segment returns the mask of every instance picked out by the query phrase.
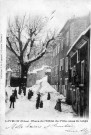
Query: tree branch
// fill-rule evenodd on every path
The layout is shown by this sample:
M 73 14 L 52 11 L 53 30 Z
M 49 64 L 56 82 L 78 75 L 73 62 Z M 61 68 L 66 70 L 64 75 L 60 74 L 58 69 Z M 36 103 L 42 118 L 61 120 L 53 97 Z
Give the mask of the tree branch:
M 9 37 L 7 37 L 7 41 L 9 45 L 10 46 L 6 46 L 16 55 L 16 57 L 20 60 L 18 55 L 14 50 L 12 47 L 11 43 L 9 39 Z
M 34 62 L 38 60 L 42 57 L 43 57 L 46 52 L 46 50 L 43 51 L 43 52 L 36 57 L 31 59 L 27 62 L 25 62 L 29 65 Z
M 11 29 L 10 27 L 10 31 L 13 36 L 19 41 L 19 39 L 14 33 Z
M 31 40 L 32 39 L 28 39 L 27 42 L 26 42 L 24 47 L 22 51 L 24 54 L 24 52 L 26 49 L 28 45 Z
M 42 47 L 43 46 L 41 50 L 38 54 L 38 55 L 31 58 L 30 60 L 26 61 L 26 62 L 29 66 L 32 62 L 36 62 L 35 61 L 40 59 L 46 52 L 48 46 L 51 41 L 54 40 L 54 36 L 46 42 L 46 46 L 43 42 L 42 45 L 43 43 Z

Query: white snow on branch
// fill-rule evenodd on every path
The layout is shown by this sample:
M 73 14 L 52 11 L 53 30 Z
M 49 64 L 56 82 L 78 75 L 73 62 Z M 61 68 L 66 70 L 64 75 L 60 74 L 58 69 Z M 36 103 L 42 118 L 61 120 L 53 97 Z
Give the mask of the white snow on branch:
M 45 53 L 46 49 L 45 47 L 42 52 L 37 55 L 34 56 L 30 59 L 29 60 L 26 56 L 24 59 L 24 61 L 28 63 L 33 61 L 40 57 L 41 57 L 42 54 Z

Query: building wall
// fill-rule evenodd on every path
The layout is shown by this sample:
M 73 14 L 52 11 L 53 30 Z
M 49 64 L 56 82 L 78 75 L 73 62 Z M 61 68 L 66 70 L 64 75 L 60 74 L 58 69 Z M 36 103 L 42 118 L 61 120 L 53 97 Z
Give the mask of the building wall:
M 42 70 L 37 72 L 37 78 L 36 76 L 37 80 L 38 80 L 42 79 L 45 75 L 45 70 Z
M 60 43 L 61 42 L 57 41 L 56 42 L 54 45 L 52 57 L 52 62 L 51 69 L 52 67 L 51 72 L 51 84 L 56 86 L 54 87 L 58 90 L 57 88 L 58 86 L 59 81 L 58 83 L 58 81 L 59 67 L 59 58 L 60 54 L 59 56 L 60 47 Z
M 36 74 L 28 74 L 27 77 L 27 87 L 32 87 L 36 82 Z
M 90 55 L 90 49 L 89 51 L 90 43 L 90 31 L 88 31 L 84 36 L 79 39 L 79 41 L 75 44 L 74 49 L 73 47 L 71 51 L 70 51 L 68 56 L 70 61 L 69 66 L 70 72 L 71 70 L 70 75 L 71 80 L 70 78 L 69 80 L 69 95 L 67 99 L 69 103 L 70 101 L 72 104 L 72 106 L 76 113 L 81 116 L 88 116 L 89 114 L 89 75 L 90 67 L 89 69 Z
M 79 36 L 90 24 L 90 18 L 89 13 L 87 16 L 81 17 L 74 19 L 73 20 L 70 26 L 70 47 L 74 42 Z
M 54 53 L 59 43 L 60 47 L 60 52 L 55 55 L 53 55 L 52 63 L 52 67 L 55 67 L 56 65 L 55 60 L 58 55 L 59 60 L 58 65 L 58 71 L 56 76 L 59 76 L 57 77 L 55 77 L 55 72 L 54 68 L 52 68 L 52 72 L 51 77 L 52 84 L 54 84 L 55 86 L 55 82 L 53 78 L 57 78 L 55 79 L 57 80 L 56 85 L 58 84 L 59 85 L 58 87 L 58 91 L 64 95 L 66 98 L 67 96 L 67 90 L 69 89 L 68 82 L 68 73 L 69 75 L 68 66 L 68 61 L 69 63 L 67 56 L 66 57 L 67 52 L 69 49 L 73 44 L 82 32 L 88 27 L 90 23 L 89 19 L 89 15 L 88 15 L 84 17 L 82 17 L 74 18 L 67 21 L 66 23 L 60 32 L 58 38 L 59 36 L 59 42 L 56 42 L 56 44 L 53 51 L 53 54 L 56 54 Z M 57 79 L 58 78 L 58 81 Z

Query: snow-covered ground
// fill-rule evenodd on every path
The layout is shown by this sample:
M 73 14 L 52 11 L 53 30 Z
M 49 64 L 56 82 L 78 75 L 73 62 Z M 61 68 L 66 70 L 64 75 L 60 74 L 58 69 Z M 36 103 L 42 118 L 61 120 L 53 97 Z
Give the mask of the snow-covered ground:
M 71 106 L 66 104 L 65 102 L 64 102 L 62 102 L 61 106 L 62 110 L 62 112 L 60 112 L 54 109 L 56 104 L 56 100 L 59 98 L 63 100 L 62 101 L 66 100 L 64 99 L 66 98 L 62 95 L 59 95 L 59 93 L 57 93 L 55 89 L 50 86 L 46 81 L 43 80 L 39 82 L 40 83 L 35 85 L 31 88 L 28 88 L 27 91 L 28 94 L 28 92 L 29 89 L 33 89 L 31 90 L 35 93 L 34 94 L 30 101 L 27 99 L 27 93 L 26 95 L 26 96 L 20 95 L 18 95 L 18 98 L 15 103 L 15 108 L 9 109 L 9 108 L 10 103 L 8 99 L 8 102 L 6 104 L 6 110 L 5 115 L 7 120 L 14 119 L 12 120 L 27 119 L 29 120 L 34 119 L 62 119 L 76 116 L 76 115 L 73 111 Z M 41 94 L 41 99 L 43 102 L 43 108 L 36 109 L 36 101 L 37 93 L 40 92 Z M 49 100 L 47 100 L 48 91 L 49 93 L 50 91 L 51 99 Z M 11 92 L 9 90 L 9 96 Z
M 74 117 L 75 115 L 75 114 L 72 109 L 71 106 L 66 104 L 62 103 L 62 112 L 60 112 L 54 109 L 56 103 L 54 99 L 54 102 L 53 99 L 49 100 L 46 100 L 46 98 L 43 102 L 43 108 L 36 109 L 36 99 L 35 101 L 36 97 L 34 95 L 31 100 L 29 100 L 25 97 L 21 97 L 19 100 L 18 98 L 15 104 L 15 108 L 13 109 L 8 109 L 9 105 L 9 103 L 6 107 L 6 119 L 15 119 L 13 120 L 22 119 L 61 119 L 65 117 L 68 118 L 66 117 L 70 118 L 68 117 Z

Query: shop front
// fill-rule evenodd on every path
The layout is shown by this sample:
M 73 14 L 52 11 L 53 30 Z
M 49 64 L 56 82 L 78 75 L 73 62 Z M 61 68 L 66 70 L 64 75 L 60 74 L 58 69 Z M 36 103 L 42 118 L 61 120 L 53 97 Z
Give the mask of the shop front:
M 89 114 L 89 71 L 90 55 L 90 41 L 89 43 L 90 37 L 90 29 L 86 29 L 88 30 L 84 32 L 84 35 L 82 32 L 82 34 L 78 40 L 76 41 L 74 45 L 70 50 L 67 55 L 68 55 L 69 61 L 69 70 L 70 74 L 69 72 L 68 84 L 69 90 L 68 89 L 69 95 L 68 93 L 69 97 L 67 98 L 69 98 L 71 103 L 74 110 L 78 115 L 83 117 L 84 116 L 88 116 Z

